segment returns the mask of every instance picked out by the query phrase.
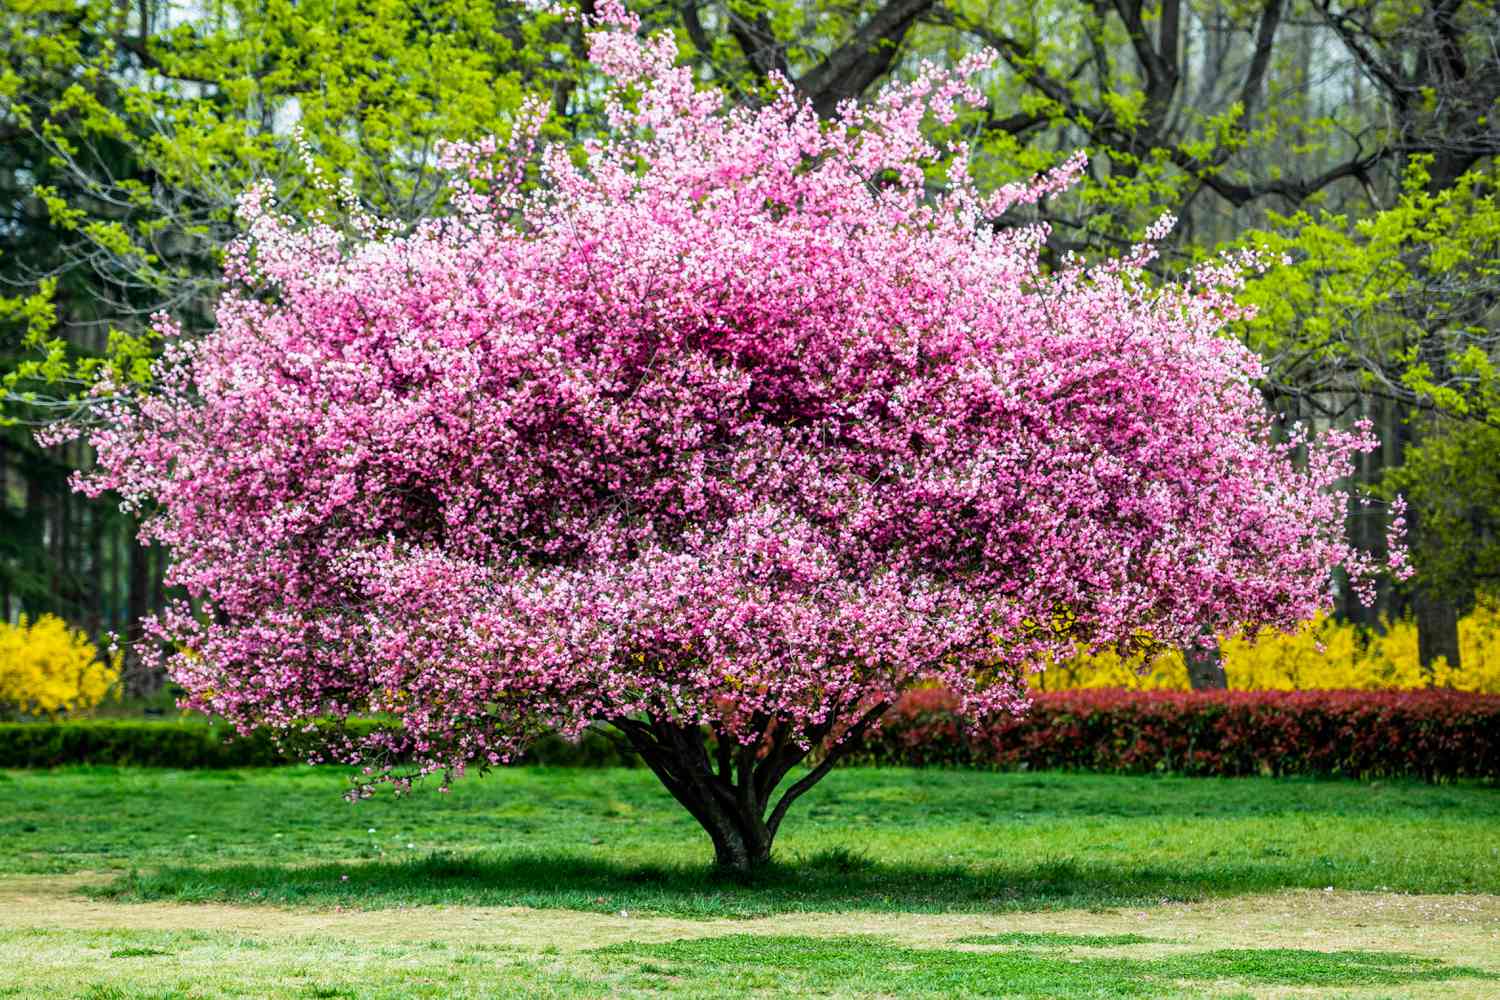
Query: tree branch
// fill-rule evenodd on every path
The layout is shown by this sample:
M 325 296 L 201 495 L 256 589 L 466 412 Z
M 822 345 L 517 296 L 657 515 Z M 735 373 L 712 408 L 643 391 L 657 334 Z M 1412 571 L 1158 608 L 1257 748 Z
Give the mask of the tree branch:
M 936 0 L 890 0 L 857 29 L 853 36 L 797 81 L 797 87 L 810 99 L 820 117 L 831 117 L 841 101 L 858 97 L 876 80 L 888 72 L 895 60 L 902 42 L 919 17 L 934 6 Z
M 866 729 L 889 708 L 889 702 L 883 702 L 870 709 L 845 733 L 843 739 L 806 775 L 787 789 L 766 822 L 767 829 L 774 835 L 791 804 L 823 778 L 839 759 L 846 755 Z

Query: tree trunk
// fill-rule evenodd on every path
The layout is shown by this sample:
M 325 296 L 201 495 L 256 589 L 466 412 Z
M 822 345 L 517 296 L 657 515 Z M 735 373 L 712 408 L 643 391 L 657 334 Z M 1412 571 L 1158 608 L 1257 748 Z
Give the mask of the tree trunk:
M 1458 632 L 1459 610 L 1455 602 L 1441 594 L 1418 587 L 1413 596 L 1413 607 L 1417 627 L 1420 663 L 1430 682 L 1434 674 L 1436 659 L 1443 657 L 1450 668 L 1457 670 L 1461 667 L 1461 659 Z
M 0 521 L 6 524 L 7 531 L 12 530 L 13 525 L 10 506 L 10 492 L 8 471 L 9 465 L 9 454 L 8 443 L 4 436 L 0 434 Z M 10 571 L 0 568 L 0 623 L 9 623 L 11 618 Z
M 1207 644 L 1193 643 L 1183 650 L 1191 690 L 1227 690 L 1227 676 L 1223 668 L 1221 652 L 1217 640 L 1206 636 Z
M 774 836 L 754 814 L 731 814 L 729 823 L 716 830 L 709 831 L 714 848 L 716 866 L 722 870 L 737 873 L 748 873 L 769 863 Z
M 127 558 L 126 583 L 126 655 L 125 682 L 127 693 L 133 696 L 141 697 L 153 695 L 161 686 L 163 679 L 160 673 L 149 668 L 143 659 L 145 638 L 142 623 L 151 609 L 152 590 L 154 583 L 149 564 L 149 551 L 133 538 L 127 538 L 125 543 Z
M 743 744 L 724 731 L 682 725 L 653 715 L 643 719 L 623 717 L 610 720 L 677 801 L 700 823 L 713 844 L 718 869 L 743 878 L 770 863 L 775 835 L 791 804 L 826 775 L 839 758 L 857 743 L 860 736 L 889 706 L 881 704 L 865 710 L 847 730 L 844 737 L 811 770 L 775 798 L 782 780 L 812 752 L 797 745 L 771 718 L 757 716 L 753 721 L 754 736 Z M 837 731 L 837 718 L 809 734 L 814 745 Z

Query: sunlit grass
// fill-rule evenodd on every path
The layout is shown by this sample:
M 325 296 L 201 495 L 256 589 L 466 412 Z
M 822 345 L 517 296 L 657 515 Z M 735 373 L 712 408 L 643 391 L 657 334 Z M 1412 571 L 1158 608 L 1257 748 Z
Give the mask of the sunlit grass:
M 103 890 L 115 898 L 383 907 L 440 903 L 541 906 L 696 915 L 746 916 L 804 910 L 986 911 L 1145 904 L 1293 888 L 1381 889 L 1435 893 L 1500 891 L 1500 793 L 1489 787 L 1258 779 L 1197 779 L 859 769 L 836 772 L 795 809 L 778 844 L 779 865 L 747 885 L 712 873 L 707 839 L 646 772 L 637 770 L 518 769 L 462 781 L 446 796 L 427 788 L 408 798 L 348 803 L 340 797 L 345 775 L 303 767 L 269 771 L 205 772 L 93 769 L 8 773 L 0 783 L 9 810 L 0 818 L 0 864 L 19 872 L 117 871 L 124 875 Z
M 8 984 L 0 971 L 0 995 L 40 996 L 53 989 L 90 1000 L 161 1000 L 168 997 L 359 998 L 544 996 L 551 997 L 715 997 L 746 996 L 1104 998 L 1222 995 L 1223 987 L 1384 988 L 1399 996 L 1420 985 L 1467 984 L 1474 997 L 1500 982 L 1494 972 L 1407 954 L 1274 948 L 1205 949 L 1161 956 L 1061 955 L 1047 936 L 982 950 L 908 946 L 869 936 L 728 935 L 654 943 L 629 942 L 579 951 L 532 950 L 452 940 L 365 941 L 303 936 L 248 938 L 225 931 L 110 931 L 0 932 L 0 967 L 26 979 Z

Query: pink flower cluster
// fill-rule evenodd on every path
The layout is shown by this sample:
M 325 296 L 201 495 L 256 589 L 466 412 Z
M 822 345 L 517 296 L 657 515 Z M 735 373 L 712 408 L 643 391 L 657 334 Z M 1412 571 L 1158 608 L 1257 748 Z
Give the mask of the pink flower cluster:
M 984 194 L 969 177 L 965 148 L 933 146 L 922 127 L 972 97 L 962 75 L 930 69 L 826 126 L 786 88 L 766 107 L 731 106 L 677 65 L 670 36 L 640 40 L 631 16 L 609 5 L 592 29 L 591 60 L 618 83 L 608 133 L 576 154 L 536 142 L 539 114 L 528 110 L 509 145 L 453 148 L 453 211 L 408 231 L 283 218 L 262 189 L 242 201 L 249 237 L 231 249 L 216 331 L 199 341 L 175 340 L 151 389 L 90 435 L 100 461 L 83 488 L 118 491 L 172 555 L 170 582 L 192 594 L 154 622 L 190 704 L 248 726 L 300 727 L 313 717 L 389 712 L 401 726 L 346 753 L 380 775 L 397 753 L 429 773 L 508 760 L 536 734 L 642 712 L 743 737 L 772 723 L 799 737 L 932 680 L 955 692 L 972 716 L 1023 707 L 1021 671 L 1063 643 L 1191 642 L 1203 631 L 1295 625 L 1325 605 L 1330 567 L 1363 565 L 1341 538 L 1347 497 L 1334 486 L 1363 437 L 1278 438 L 1252 386 L 1257 360 L 1219 329 L 1234 316 L 1235 262 L 1218 262 L 1187 282 L 1159 287 L 1142 272 L 1151 248 L 1100 266 L 1041 267 L 1042 228 L 996 229 L 997 212 L 1066 186 L 1082 161 L 1035 182 Z

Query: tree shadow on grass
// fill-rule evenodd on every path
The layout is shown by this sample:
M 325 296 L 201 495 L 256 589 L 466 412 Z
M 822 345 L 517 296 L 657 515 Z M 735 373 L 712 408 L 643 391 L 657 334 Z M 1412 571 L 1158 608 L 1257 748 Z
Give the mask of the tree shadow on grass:
M 1059 955 L 1056 950 L 1029 948 L 976 952 L 902 946 L 878 938 L 858 936 L 823 938 L 739 934 L 650 944 L 630 942 L 594 950 L 591 954 L 638 980 L 631 985 L 650 986 L 653 978 L 667 977 L 711 989 L 720 981 L 734 982 L 749 992 L 759 988 L 808 993 L 836 990 L 884 995 L 1003 995 L 1007 997 L 1151 997 L 1192 995 L 1211 985 L 1221 992 L 1224 985 L 1343 988 L 1363 986 L 1394 987 L 1464 978 L 1497 981 L 1500 977 L 1487 971 L 1409 955 L 1359 951 L 1324 952 L 1288 949 L 1225 949 L 1148 958 Z
M 931 866 L 880 863 L 841 849 L 778 863 L 748 879 L 729 878 L 704 865 L 635 864 L 570 853 L 435 855 L 404 861 L 329 863 L 303 866 L 264 864 L 223 866 L 169 867 L 146 873 L 133 872 L 103 886 L 85 890 L 95 897 L 129 901 L 233 902 L 369 908 L 435 904 L 546 907 L 605 912 L 621 910 L 679 916 L 758 917 L 784 912 L 847 910 L 915 912 L 986 912 L 1086 907 L 1139 906 L 1316 885 L 1307 871 L 1268 865 L 1189 863 L 1171 868 L 1066 859 L 1029 865 Z

